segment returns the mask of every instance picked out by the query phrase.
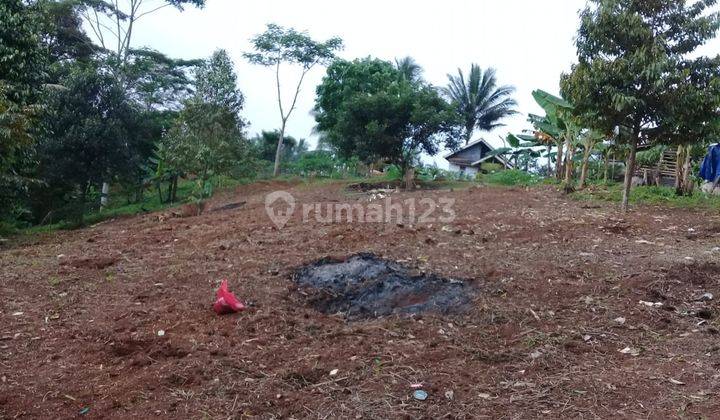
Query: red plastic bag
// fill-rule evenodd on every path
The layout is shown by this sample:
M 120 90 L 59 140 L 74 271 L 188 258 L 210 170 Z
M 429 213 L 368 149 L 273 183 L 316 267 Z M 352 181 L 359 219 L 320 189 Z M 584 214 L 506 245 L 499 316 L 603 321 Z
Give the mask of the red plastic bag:
M 219 315 L 234 313 L 245 309 L 245 305 L 238 300 L 233 293 L 228 290 L 228 281 L 224 279 L 216 293 L 216 300 L 213 306 L 214 311 Z

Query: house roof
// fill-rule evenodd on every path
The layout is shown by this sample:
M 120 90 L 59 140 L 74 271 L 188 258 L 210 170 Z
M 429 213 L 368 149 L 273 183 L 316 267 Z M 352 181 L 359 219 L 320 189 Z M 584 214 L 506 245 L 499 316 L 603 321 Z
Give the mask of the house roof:
M 486 147 L 491 151 L 496 149 L 483 139 L 479 139 L 467 145 L 460 149 L 445 156 L 445 159 L 449 161 L 453 160 L 453 157 L 458 155 L 465 151 L 478 146 L 482 147 L 483 144 Z M 503 156 L 497 155 L 493 156 L 486 156 L 479 160 L 475 162 L 467 161 L 463 162 L 470 166 L 478 166 L 487 161 L 494 159 L 504 165 L 508 168 L 513 168 L 513 165 L 506 159 Z
M 473 142 L 472 142 L 467 145 L 456 151 L 452 152 L 445 156 L 445 159 L 448 160 L 457 155 L 467 150 L 477 146 L 483 144 L 487 147 L 491 150 L 491 151 L 495 149 L 483 139 L 479 139 Z

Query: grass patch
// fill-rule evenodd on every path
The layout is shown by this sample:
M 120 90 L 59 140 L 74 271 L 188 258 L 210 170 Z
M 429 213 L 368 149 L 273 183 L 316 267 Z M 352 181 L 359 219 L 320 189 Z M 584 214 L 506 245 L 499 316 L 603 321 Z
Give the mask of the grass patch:
M 508 170 L 487 174 L 479 174 L 477 180 L 488 185 L 511 186 L 521 186 L 525 187 L 537 185 L 541 183 L 543 179 L 536 175 L 520 170 L 515 169 L 513 170 Z
M 673 207 L 688 208 L 716 208 L 720 207 L 720 196 L 710 196 L 700 191 L 696 190 L 692 196 L 676 196 L 674 188 L 668 187 L 646 186 L 632 187 L 629 199 L 631 204 L 664 205 Z M 622 198 L 622 184 L 617 183 L 609 185 L 595 185 L 585 190 L 574 193 L 572 197 L 579 200 L 595 200 L 615 202 L 619 203 Z

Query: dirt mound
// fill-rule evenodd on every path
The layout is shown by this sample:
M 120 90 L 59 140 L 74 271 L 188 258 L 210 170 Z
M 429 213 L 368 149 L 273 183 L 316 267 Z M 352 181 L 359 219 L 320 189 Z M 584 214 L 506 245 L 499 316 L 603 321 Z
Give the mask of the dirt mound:
M 469 308 L 475 291 L 467 282 L 442 278 L 431 274 L 413 274 L 410 269 L 392 261 L 382 259 L 372 254 L 364 253 L 341 260 L 326 258 L 297 270 L 293 278 L 298 286 L 308 293 L 310 304 L 322 313 L 345 313 L 349 319 L 373 318 L 394 314 L 414 314 L 426 312 L 447 313 L 459 313 Z

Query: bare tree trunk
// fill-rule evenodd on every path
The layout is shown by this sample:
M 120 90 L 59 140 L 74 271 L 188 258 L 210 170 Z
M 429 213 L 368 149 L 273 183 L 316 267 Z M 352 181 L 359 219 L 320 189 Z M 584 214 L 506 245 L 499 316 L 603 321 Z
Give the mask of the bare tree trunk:
M 557 146 L 558 150 L 556 158 L 556 177 L 557 181 L 561 181 L 562 180 L 563 170 L 563 166 L 564 152 L 563 143 L 559 142 Z
M 579 189 L 584 189 L 586 183 L 589 166 L 589 160 L 591 153 L 592 148 L 586 148 L 586 150 L 584 151 L 580 178 L 579 183 Z
M 608 180 L 609 168 L 610 152 L 606 150 L 605 156 L 604 159 L 604 173 L 603 175 L 604 181 L 606 184 Z
M 415 188 L 415 172 L 414 168 L 410 167 L 405 170 L 404 175 L 404 181 L 405 187 L 407 190 L 411 190 Z
M 566 193 L 569 193 L 573 191 L 572 179 L 573 171 L 573 161 L 575 152 L 575 148 L 572 144 L 571 136 L 568 134 L 566 138 L 566 143 L 565 168 L 564 167 L 565 172 L 563 184 L 563 188 Z
M 282 155 L 284 144 L 284 135 L 286 123 L 284 120 L 279 134 L 278 143 L 276 151 L 275 161 L 274 166 L 273 177 L 278 177 L 280 174 L 280 168 Z
M 109 199 L 109 183 L 105 182 L 104 181 L 101 188 L 100 205 L 101 209 L 103 209 L 107 207 Z
M 689 196 L 693 194 L 694 186 L 691 176 L 692 168 L 691 163 L 692 165 L 692 151 L 690 146 L 688 146 L 686 151 L 686 155 L 684 169 L 684 189 L 685 193 Z
M 550 177 L 552 172 L 551 160 L 550 155 L 552 150 L 552 146 L 549 144 L 547 147 L 547 177 Z
M 628 208 L 629 198 L 634 170 L 639 134 L 639 127 L 634 130 L 633 136 L 630 140 L 630 152 L 626 162 L 626 167 L 622 200 L 621 205 L 621 212 L 627 212 Z
M 682 145 L 678 147 L 678 157 L 676 173 L 676 195 L 692 195 L 694 187 L 691 178 L 691 165 L 692 159 L 690 146 L 684 146 Z
M 683 145 L 678 145 L 676 155 L 675 178 L 675 186 L 676 192 L 679 192 L 681 188 L 683 171 L 682 162 L 684 162 L 684 149 Z

